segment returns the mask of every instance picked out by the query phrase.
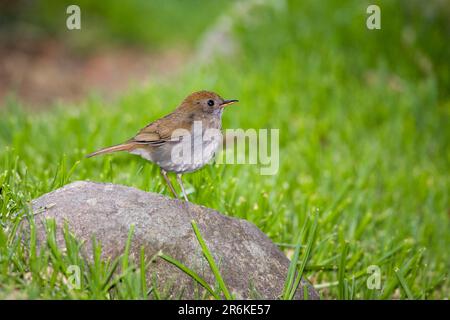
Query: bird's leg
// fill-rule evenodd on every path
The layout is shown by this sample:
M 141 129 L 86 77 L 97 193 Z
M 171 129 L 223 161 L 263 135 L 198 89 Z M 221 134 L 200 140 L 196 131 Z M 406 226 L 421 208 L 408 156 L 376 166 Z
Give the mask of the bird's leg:
M 177 174 L 176 177 L 179 184 L 182 190 L 183 196 L 186 201 L 189 201 L 183 184 L 181 176 L 182 176 L 181 174 Z
M 167 172 L 161 168 L 161 174 L 164 178 L 166 182 L 173 194 L 175 198 L 178 198 L 177 194 L 170 180 L 167 175 Z

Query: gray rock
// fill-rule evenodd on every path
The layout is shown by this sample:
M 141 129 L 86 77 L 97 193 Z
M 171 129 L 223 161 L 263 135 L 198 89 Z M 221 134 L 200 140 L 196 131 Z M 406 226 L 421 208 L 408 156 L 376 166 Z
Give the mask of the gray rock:
M 101 242 L 103 257 L 115 258 L 123 253 L 131 224 L 135 226 L 130 252 L 130 258 L 137 262 L 142 245 L 148 259 L 160 251 L 180 261 L 201 275 L 213 287 L 215 283 L 215 279 L 201 250 L 192 228 L 191 221 L 195 221 L 210 251 L 211 251 L 230 292 L 238 299 L 249 299 L 253 298 L 272 299 L 278 298 L 282 292 L 290 260 L 255 226 L 245 220 L 228 217 L 208 208 L 120 185 L 77 181 L 32 201 L 32 209 L 36 216 L 37 238 L 40 243 L 45 240 L 44 218 L 54 218 L 58 226 L 57 239 L 59 246 L 64 248 L 64 241 L 61 229 L 65 220 L 78 239 L 86 242 L 85 253 L 89 258 L 91 246 L 89 244 L 93 236 Z M 190 277 L 171 264 L 158 257 L 150 267 L 148 279 L 154 274 L 160 287 L 169 284 L 169 293 L 175 297 L 183 290 L 183 298 L 194 298 L 195 288 L 199 288 Z M 298 287 L 307 286 L 309 299 L 317 299 L 318 295 L 306 280 Z M 303 298 L 302 288 L 299 288 L 296 298 Z

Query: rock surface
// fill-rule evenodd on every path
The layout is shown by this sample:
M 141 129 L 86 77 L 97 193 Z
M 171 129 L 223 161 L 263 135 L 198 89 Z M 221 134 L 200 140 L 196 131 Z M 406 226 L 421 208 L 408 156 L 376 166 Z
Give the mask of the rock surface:
M 228 217 L 208 208 L 120 185 L 77 181 L 32 201 L 32 209 L 36 215 L 37 237 L 39 242 L 45 241 L 45 231 L 43 223 L 44 218 L 55 218 L 58 227 L 57 240 L 61 248 L 65 247 L 61 229 L 66 220 L 70 230 L 81 240 L 87 242 L 85 254 L 89 257 L 90 243 L 93 235 L 102 245 L 103 257 L 115 258 L 123 253 L 131 224 L 135 227 L 129 256 L 136 261 L 139 256 L 140 249 L 143 245 L 148 260 L 160 251 L 180 261 L 201 275 L 212 287 L 216 282 L 196 238 L 191 225 L 192 219 L 196 222 L 203 237 L 217 264 L 230 292 L 238 299 L 277 299 L 282 292 L 290 260 L 255 226 L 245 220 Z M 156 258 L 150 267 L 148 280 L 154 274 L 160 287 L 170 283 L 169 292 L 175 297 L 183 290 L 183 298 L 193 298 L 196 286 L 192 279 L 174 266 L 160 258 Z M 309 299 L 318 298 L 317 294 L 309 283 L 305 281 L 299 287 L 296 298 L 303 298 L 302 286 L 307 286 Z

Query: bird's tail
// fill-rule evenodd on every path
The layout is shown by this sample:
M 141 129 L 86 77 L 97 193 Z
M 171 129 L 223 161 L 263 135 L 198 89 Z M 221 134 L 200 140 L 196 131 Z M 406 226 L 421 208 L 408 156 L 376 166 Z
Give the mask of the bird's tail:
M 125 143 L 112 146 L 100 149 L 100 150 L 94 152 L 87 155 L 86 154 L 86 158 L 88 158 L 103 154 L 111 153 L 121 151 L 129 151 L 134 147 L 134 143 L 128 142 L 129 143 Z

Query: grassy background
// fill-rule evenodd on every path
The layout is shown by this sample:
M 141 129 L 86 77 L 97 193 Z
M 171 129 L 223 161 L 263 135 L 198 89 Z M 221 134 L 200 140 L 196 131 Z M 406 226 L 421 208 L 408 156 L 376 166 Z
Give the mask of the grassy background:
M 51 248 L 30 256 L 30 243 L 16 243 L 14 226 L 18 214 L 27 201 L 72 181 L 84 179 L 112 182 L 170 195 L 158 173 L 158 169 L 135 156 L 120 154 L 93 159 L 82 159 L 85 154 L 99 147 L 126 140 L 148 122 L 170 111 L 189 92 L 200 89 L 214 90 L 229 98 L 238 98 L 241 102 L 224 113 L 224 128 L 280 128 L 280 170 L 276 176 L 261 176 L 257 165 L 215 165 L 186 176 L 191 201 L 216 209 L 228 215 L 247 219 L 255 224 L 290 254 L 295 243 L 307 241 L 302 227 L 316 213 L 318 217 L 316 237 L 305 272 L 325 298 L 383 299 L 402 298 L 448 298 L 450 157 L 449 44 L 450 26 L 447 20 L 450 6 L 441 1 L 423 3 L 418 1 L 378 1 L 382 11 L 382 30 L 368 31 L 365 26 L 367 1 L 272 1 L 254 7 L 248 15 L 235 13 L 230 5 L 222 10 L 233 22 L 232 32 L 237 45 L 236 54 L 207 63 L 195 61 L 174 81 L 154 83 L 149 88 L 132 90 L 115 103 L 107 105 L 101 100 L 91 96 L 81 105 L 58 105 L 47 112 L 36 114 L 26 112 L 12 99 L 0 112 L 0 209 L 2 227 L 0 231 L 0 297 L 65 298 L 144 298 L 138 271 L 124 271 L 129 286 L 117 285 L 113 291 L 96 284 L 98 279 L 113 282 L 107 276 L 111 266 L 98 264 L 98 276 L 86 269 L 83 289 L 76 291 L 64 288 L 63 276 L 68 258 L 53 255 Z M 167 27 L 150 33 L 167 35 L 164 39 L 197 35 L 197 29 Z M 369 290 L 366 285 L 369 265 L 378 265 L 381 269 L 381 290 Z M 191 10 L 213 25 L 214 19 L 207 20 L 208 10 Z M 169 26 L 174 24 L 170 14 L 160 16 Z M 111 24 L 119 29 L 128 24 L 116 21 Z M 49 272 L 46 261 L 54 261 L 53 267 Z M 139 32 L 129 31 L 144 41 Z M 158 35 L 154 41 L 163 42 Z

